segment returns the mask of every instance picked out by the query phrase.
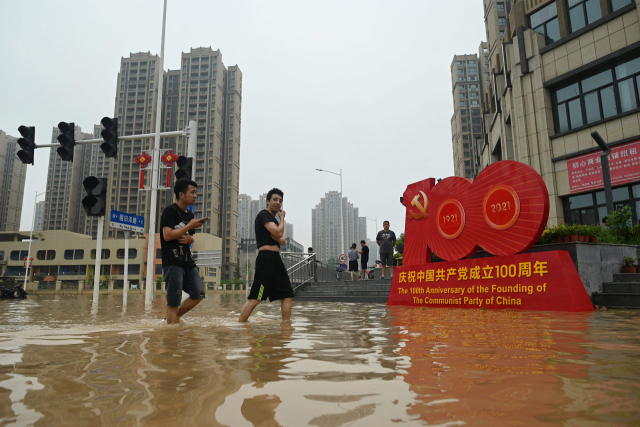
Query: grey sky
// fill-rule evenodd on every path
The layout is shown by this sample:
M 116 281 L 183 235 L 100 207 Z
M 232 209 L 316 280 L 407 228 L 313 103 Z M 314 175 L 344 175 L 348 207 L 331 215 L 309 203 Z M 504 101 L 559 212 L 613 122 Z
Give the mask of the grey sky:
M 287 219 L 295 224 L 295 238 L 305 246 L 311 245 L 311 211 L 326 191 L 339 190 L 339 178 L 314 169 L 343 170 L 343 193 L 366 217 L 391 220 L 391 228 L 399 235 L 404 229 L 404 210 L 398 201 L 407 184 L 429 177 L 445 177 L 453 174 L 450 121 L 453 112 L 449 68 L 454 54 L 475 53 L 485 33 L 481 0 L 435 1 L 281 1 L 218 1 L 168 0 L 164 69 L 178 69 L 181 52 L 204 45 L 221 50 L 224 65 L 238 64 L 243 73 L 243 86 L 240 191 L 255 197 L 275 186 L 283 189 Z M 87 132 L 104 116 L 112 116 L 120 57 L 141 51 L 160 54 L 162 0 L 60 1 L 0 0 L 0 129 L 16 137 L 19 125 L 36 125 L 36 143 L 49 143 L 52 128 L 60 121 L 73 121 Z M 31 228 L 34 194 L 45 189 L 49 149 L 36 150 L 35 167 L 28 166 L 21 230 Z M 374 222 L 368 222 L 369 238 L 375 236 Z

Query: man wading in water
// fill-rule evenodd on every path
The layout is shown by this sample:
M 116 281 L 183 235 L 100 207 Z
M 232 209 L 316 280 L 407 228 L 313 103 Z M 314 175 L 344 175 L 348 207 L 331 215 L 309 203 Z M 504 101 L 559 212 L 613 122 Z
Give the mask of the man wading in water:
M 197 185 L 194 181 L 183 179 L 176 182 L 173 189 L 177 199 L 175 203 L 166 207 L 162 214 L 160 224 L 162 232 L 160 234 L 162 261 L 167 297 L 167 312 L 166 316 L 167 324 L 178 323 L 180 318 L 198 304 L 205 296 L 204 288 L 197 268 L 192 256 L 189 245 L 194 242 L 195 229 L 203 225 L 209 218 L 194 219 L 194 214 L 186 208 L 195 204 L 197 197 Z M 182 291 L 187 293 L 190 297 L 181 304 Z
M 255 220 L 256 241 L 259 252 L 255 264 L 254 281 L 246 303 L 243 308 L 239 318 L 239 322 L 246 322 L 254 309 L 260 302 L 268 298 L 272 302 L 276 300 L 282 300 L 281 306 L 282 320 L 286 321 L 290 320 L 294 293 L 285 267 L 280 256 L 280 246 L 284 246 L 286 242 L 284 238 L 285 218 L 285 211 L 281 210 L 283 201 L 283 192 L 275 187 L 267 193 L 267 208 L 259 213 Z M 276 213 L 280 218 L 280 224 L 276 219 Z

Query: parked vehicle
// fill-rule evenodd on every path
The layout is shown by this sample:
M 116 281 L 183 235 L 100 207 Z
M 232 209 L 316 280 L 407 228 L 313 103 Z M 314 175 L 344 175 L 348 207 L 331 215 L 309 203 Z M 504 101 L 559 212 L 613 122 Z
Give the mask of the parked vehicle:
M 0 284 L 0 298 L 26 298 L 28 294 L 23 288 L 23 282 L 17 282 L 13 279 L 7 279 Z

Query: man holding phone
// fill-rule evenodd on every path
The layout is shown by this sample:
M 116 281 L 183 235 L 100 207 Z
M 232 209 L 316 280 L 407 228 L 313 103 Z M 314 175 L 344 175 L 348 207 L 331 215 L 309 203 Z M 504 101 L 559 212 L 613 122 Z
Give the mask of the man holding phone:
M 173 190 L 176 197 L 176 202 L 166 207 L 162 214 L 160 223 L 161 229 L 160 237 L 161 245 L 162 263 L 167 295 L 167 324 L 173 324 L 178 323 L 181 317 L 192 309 L 206 296 L 199 272 L 191 253 L 190 246 L 194 241 L 195 229 L 203 225 L 209 218 L 194 219 L 194 214 L 187 208 L 195 204 L 197 197 L 197 183 L 186 179 L 182 179 L 175 182 Z M 181 303 L 183 291 L 189 294 L 189 298 Z
M 282 300 L 281 306 L 282 320 L 286 322 L 290 320 L 294 294 L 286 268 L 280 256 L 280 246 L 287 244 L 284 237 L 285 219 L 285 212 L 282 208 L 283 200 L 283 191 L 274 188 L 267 193 L 267 207 L 258 214 L 255 220 L 256 243 L 259 251 L 255 264 L 254 281 L 247 300 L 239 317 L 239 322 L 246 322 L 254 309 L 260 302 L 269 298 L 269 301 Z M 280 217 L 280 223 L 276 218 L 276 213 Z

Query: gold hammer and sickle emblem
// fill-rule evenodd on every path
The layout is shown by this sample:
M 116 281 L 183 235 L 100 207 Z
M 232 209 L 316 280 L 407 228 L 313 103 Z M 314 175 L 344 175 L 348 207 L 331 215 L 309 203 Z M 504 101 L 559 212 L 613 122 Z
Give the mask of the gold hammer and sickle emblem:
M 418 220 L 427 217 L 428 199 L 424 192 L 420 191 L 420 194 L 416 194 L 410 204 L 415 207 L 421 212 L 416 214 L 411 210 L 408 210 L 412 218 Z M 421 194 L 424 201 L 424 205 L 421 205 L 419 201 L 420 195 Z

